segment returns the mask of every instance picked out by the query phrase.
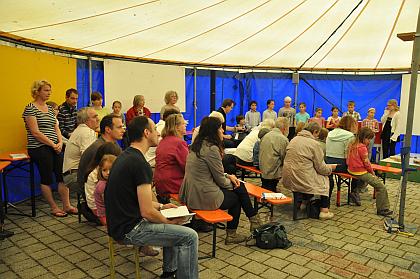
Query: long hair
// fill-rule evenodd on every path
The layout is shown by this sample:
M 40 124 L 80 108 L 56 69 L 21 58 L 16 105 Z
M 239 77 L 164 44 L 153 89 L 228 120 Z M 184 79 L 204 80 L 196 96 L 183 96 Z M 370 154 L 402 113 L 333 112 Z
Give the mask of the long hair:
M 165 123 L 165 125 L 161 133 L 162 138 L 164 138 L 167 136 L 175 136 L 177 137 L 182 136 L 184 135 L 180 135 L 177 129 L 178 126 L 182 124 L 183 124 L 183 118 L 182 114 L 176 113 L 178 114 L 173 114 L 166 118 Z
M 218 131 L 222 124 L 218 118 L 214 117 L 204 117 L 201 122 L 198 136 L 195 139 L 193 143 L 190 148 L 192 152 L 196 153 L 196 156 L 200 158 L 200 153 L 203 143 L 203 141 L 207 141 L 210 145 L 214 145 L 218 147 L 221 155 L 223 154 L 223 142 L 219 135 Z
M 356 130 L 357 132 L 357 124 L 356 119 L 355 121 L 353 117 L 347 115 L 347 116 L 342 117 L 339 123 L 338 127 L 342 129 L 346 130 L 350 132 L 354 132 Z
M 111 165 L 113 164 L 117 157 L 115 155 L 109 154 L 107 154 L 103 156 L 97 168 L 98 168 L 97 176 L 98 180 L 107 180 L 103 177 L 102 172 L 103 168 L 106 162 L 112 163 L 111 164 Z
M 367 139 L 371 140 L 375 135 L 373 131 L 369 128 L 368 127 L 364 127 L 362 128 L 361 128 L 355 138 L 348 146 L 347 154 L 351 154 L 351 153 L 356 151 L 357 153 L 357 147 L 359 143 L 363 143 L 365 139 Z
M 99 164 L 101 161 L 104 155 L 110 154 L 116 156 L 120 155 L 121 154 L 121 150 L 119 146 L 116 143 L 112 142 L 106 142 L 98 148 L 94 158 L 90 162 L 86 172 L 85 173 L 84 181 L 86 182 L 89 175 Z

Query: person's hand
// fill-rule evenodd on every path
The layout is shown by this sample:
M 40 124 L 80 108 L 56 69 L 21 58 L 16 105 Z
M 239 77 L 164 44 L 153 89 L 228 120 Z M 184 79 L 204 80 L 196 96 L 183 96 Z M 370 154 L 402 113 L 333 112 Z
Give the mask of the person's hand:
M 169 204 L 164 204 L 162 205 L 162 209 L 177 208 L 178 206 L 171 203 L 167 203 Z
M 167 219 L 167 223 L 169 224 L 182 225 L 185 221 L 185 217 L 179 217 L 175 218 Z
M 53 145 L 53 148 L 56 153 L 60 153 L 62 149 L 62 142 L 60 142 L 58 143 Z
M 238 178 L 234 175 L 228 175 L 228 177 L 234 186 L 235 189 L 239 187 L 240 187 L 240 182 Z
M 336 168 L 338 164 L 329 164 L 330 167 L 333 172 Z
M 239 131 L 243 131 L 246 129 L 243 127 L 236 127 L 236 130 Z
M 232 139 L 232 136 L 230 135 L 223 135 L 224 140 L 225 139 L 230 139 L 228 140 Z

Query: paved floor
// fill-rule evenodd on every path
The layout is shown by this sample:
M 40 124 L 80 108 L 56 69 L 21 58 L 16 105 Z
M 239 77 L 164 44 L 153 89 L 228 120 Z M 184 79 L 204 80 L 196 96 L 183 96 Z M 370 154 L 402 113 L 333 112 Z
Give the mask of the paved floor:
M 331 209 L 336 215 L 333 220 L 323 221 L 308 219 L 295 222 L 291 221 L 291 206 L 283 206 L 276 208 L 274 218 L 286 226 L 289 237 L 293 242 L 293 246 L 286 250 L 263 250 L 242 245 L 224 245 L 224 232 L 219 229 L 216 259 L 200 260 L 200 278 L 380 278 L 419 278 L 420 268 L 420 234 L 410 237 L 386 233 L 383 228 L 383 219 L 376 215 L 370 189 L 368 193 L 362 194 L 363 203 L 362 207 L 344 206 L 337 208 L 334 204 Z M 38 214 L 36 218 L 21 217 L 10 215 L 6 223 L 7 229 L 14 231 L 15 236 L 0 242 L 0 279 L 16 278 L 104 278 L 109 275 L 108 260 L 107 237 L 103 228 L 83 223 L 79 224 L 76 217 L 54 218 L 50 215 L 47 207 L 43 201 L 38 201 Z M 407 195 L 406 221 L 419 227 L 420 223 L 420 184 L 409 183 Z M 132 250 L 124 247 L 118 247 L 117 266 L 118 278 L 134 278 L 134 264 Z M 161 272 L 162 257 L 141 257 L 141 278 L 156 278 Z M 211 252 L 211 234 L 200 233 L 200 254 Z M 396 190 L 399 180 L 387 180 L 387 186 L 391 203 L 395 201 Z M 248 232 L 248 221 L 242 216 L 240 232 Z M 29 211 L 28 206 L 20 205 Z M 343 202 L 346 190 L 342 194 Z M 268 219 L 268 213 L 263 215 Z

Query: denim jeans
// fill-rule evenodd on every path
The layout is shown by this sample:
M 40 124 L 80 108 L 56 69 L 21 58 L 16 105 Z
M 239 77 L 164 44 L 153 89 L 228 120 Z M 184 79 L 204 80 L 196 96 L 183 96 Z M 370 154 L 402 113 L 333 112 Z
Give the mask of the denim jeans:
M 163 247 L 163 272 L 172 272 L 177 270 L 176 274 L 177 278 L 198 278 L 198 234 L 193 230 L 184 226 L 168 224 L 159 224 L 151 223 L 144 219 L 134 227 L 130 232 L 126 234 L 123 240 L 124 244 L 129 244 L 137 246 L 147 246 L 145 245 L 159 246 Z

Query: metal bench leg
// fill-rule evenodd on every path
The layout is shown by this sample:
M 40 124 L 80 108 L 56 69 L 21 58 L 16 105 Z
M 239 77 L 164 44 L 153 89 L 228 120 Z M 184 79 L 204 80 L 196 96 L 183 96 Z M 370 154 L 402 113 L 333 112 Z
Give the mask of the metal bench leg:
M 216 252 L 216 236 L 217 228 L 217 224 L 213 224 L 213 230 L 212 245 L 212 258 L 215 258 Z
M 140 268 L 139 251 L 139 247 L 135 246 L 134 247 L 134 252 L 135 262 L 136 268 L 135 266 L 136 274 L 136 279 L 140 279 Z
M 32 217 L 36 217 L 36 213 L 35 196 L 35 190 L 34 173 L 34 164 L 31 159 L 29 163 L 30 175 L 30 187 L 31 197 L 31 201 Z
M 111 279 L 115 279 L 115 259 L 114 255 L 115 253 L 113 239 L 110 237 L 108 237 L 109 251 L 110 269 L 110 277 Z
M 340 177 L 338 178 L 337 189 L 336 204 L 337 207 L 340 207 L 341 205 L 341 184 L 342 182 Z
M 77 193 L 77 201 L 78 217 L 78 222 L 81 223 L 81 209 L 80 211 L 81 207 L 81 197 L 80 193 Z

